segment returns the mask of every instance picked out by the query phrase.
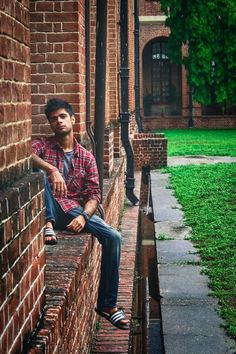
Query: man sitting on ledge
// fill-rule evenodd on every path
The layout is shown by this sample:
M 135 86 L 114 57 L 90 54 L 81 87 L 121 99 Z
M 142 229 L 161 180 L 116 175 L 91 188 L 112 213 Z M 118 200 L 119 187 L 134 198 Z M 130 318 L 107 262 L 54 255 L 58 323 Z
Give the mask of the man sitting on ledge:
M 72 107 L 68 102 L 56 98 L 49 100 L 45 108 L 45 114 L 55 135 L 51 137 L 44 137 L 34 140 L 32 144 L 33 152 L 32 157 L 34 166 L 45 171 L 45 193 L 46 215 L 46 225 L 44 231 L 45 240 L 46 244 L 56 244 L 57 240 L 54 229 L 67 230 L 78 233 L 83 230 L 87 231 L 95 236 L 102 245 L 102 252 L 101 275 L 99 287 L 96 312 L 101 316 L 107 319 L 115 326 L 121 329 L 129 330 L 129 321 L 126 319 L 123 311 L 117 308 L 117 300 L 119 281 L 119 273 L 120 253 L 121 235 L 114 229 L 105 223 L 101 218 L 94 214 L 100 200 L 100 193 L 97 168 L 94 156 L 80 145 L 74 137 L 73 126 L 75 122 L 75 118 Z

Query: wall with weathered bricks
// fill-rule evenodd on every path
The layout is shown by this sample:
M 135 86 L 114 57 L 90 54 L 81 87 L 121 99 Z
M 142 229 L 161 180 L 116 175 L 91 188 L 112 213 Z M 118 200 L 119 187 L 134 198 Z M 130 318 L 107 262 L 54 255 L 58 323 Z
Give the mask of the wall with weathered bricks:
M 30 170 L 31 136 L 31 116 L 30 93 L 30 60 L 29 56 L 30 50 L 29 46 L 30 36 L 28 28 L 29 17 L 27 5 L 28 1 L 19 2 L 14 0 L 11 2 L 0 2 L 1 19 L 0 64 L 0 73 L 2 79 L 0 83 L 0 103 L 1 101 L 0 113 L 0 187 L 4 185 L 9 184 L 17 178 L 19 178 Z
M 145 166 L 150 166 L 151 169 L 161 168 L 167 166 L 167 140 L 163 134 L 147 133 L 138 133 L 134 135 L 133 141 L 134 157 L 135 160 L 134 163 L 135 170 L 141 170 Z
M 161 11 L 161 7 L 160 2 L 156 1 L 148 0 L 139 0 L 139 14 L 142 16 L 152 16 L 164 14 Z
M 40 315 L 44 301 L 44 278 L 45 258 L 44 241 L 42 233 L 42 228 L 44 224 L 44 200 L 42 176 L 38 174 L 32 174 L 20 179 L 0 193 L 1 220 L 0 227 L 1 281 L 1 299 L 0 314 L 1 318 L 0 337 L 0 353 L 18 353 L 22 352 L 28 336 L 36 324 Z
M 42 228 L 44 221 L 44 206 L 43 183 L 42 175 L 31 173 L 31 116 L 30 57 L 29 0 L 17 1 L 0 1 L 0 68 L 1 78 L 0 89 L 1 93 L 0 98 L 1 102 L 0 115 L 0 242 L 1 276 L 0 329 L 0 352 L 11 354 L 22 352 L 28 336 L 38 321 L 44 301 L 44 278 L 45 256 Z
M 75 131 L 81 135 L 85 134 L 85 28 L 84 24 L 85 10 L 85 3 L 83 0 L 73 1 L 33 1 L 30 1 L 30 20 L 31 42 L 32 82 L 32 112 L 33 134 L 38 135 L 49 135 L 51 132 L 44 116 L 44 107 L 48 99 L 52 97 L 59 97 L 68 101 L 72 104 L 76 114 L 76 118 Z
M 89 234 L 81 233 L 78 235 L 63 232 L 58 234 L 58 245 L 48 247 L 47 252 L 46 287 L 46 301 L 45 314 L 38 329 L 36 337 L 32 339 L 29 347 L 27 353 L 31 354 L 42 353 L 49 354 L 54 353 L 61 353 L 86 354 L 90 353 L 95 327 L 97 317 L 94 309 L 96 301 L 100 272 L 101 248 L 97 240 Z M 105 213 L 105 220 L 111 225 L 117 229 L 120 221 L 120 217 L 124 202 L 124 158 L 115 160 L 115 173 L 112 178 L 104 180 L 104 196 L 103 205 Z
M 105 130 L 104 139 L 104 177 L 106 178 L 110 176 L 111 176 L 113 170 L 114 160 L 114 128 L 112 124 L 106 126 Z
M 129 52 L 128 56 L 129 62 L 128 60 L 129 66 L 129 109 L 132 114 L 135 110 L 135 70 L 134 65 L 135 61 L 134 50 L 134 2 L 132 1 L 128 1 L 128 40 Z
M 107 97 L 109 101 L 109 116 L 106 117 L 106 121 L 116 122 L 118 118 L 119 114 L 118 105 L 118 83 L 119 77 L 118 77 L 120 57 L 119 59 L 119 11 L 118 7 L 119 5 L 119 1 L 108 0 L 108 15 L 107 24 L 108 28 L 107 37 L 107 76 L 108 84 Z
M 166 117 L 143 117 L 143 126 L 146 132 L 150 132 L 159 129 L 183 129 L 188 128 L 188 117 L 170 117 L 164 116 Z M 202 116 L 200 117 L 193 117 L 193 124 L 194 128 L 218 129 L 231 128 L 236 128 L 236 116 Z

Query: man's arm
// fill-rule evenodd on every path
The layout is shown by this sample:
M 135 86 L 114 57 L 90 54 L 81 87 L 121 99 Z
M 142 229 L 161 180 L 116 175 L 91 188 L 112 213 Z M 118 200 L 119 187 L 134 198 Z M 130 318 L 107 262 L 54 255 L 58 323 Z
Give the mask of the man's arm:
M 85 217 L 86 216 L 80 215 L 79 216 L 73 219 L 67 226 L 68 229 L 75 232 L 80 232 L 85 226 L 87 221 Z M 94 214 L 96 210 L 98 205 L 98 201 L 94 199 L 90 199 L 92 200 L 87 201 L 84 207 L 84 212 L 90 217 Z
M 67 192 L 67 189 L 65 181 L 56 167 L 44 161 L 44 160 L 34 153 L 32 153 L 32 156 L 33 166 L 40 169 L 44 170 L 50 178 L 52 182 L 52 190 L 53 194 L 57 197 L 61 197 L 66 196 Z
M 87 187 L 86 191 L 84 195 L 85 199 L 84 212 L 88 215 L 89 219 L 95 212 L 98 206 L 100 199 L 100 193 L 98 173 L 96 162 L 94 156 L 91 156 L 91 160 L 89 165 L 87 169 L 87 173 L 86 182 Z M 79 215 L 79 216 L 72 220 L 70 224 L 66 227 L 69 229 L 76 232 L 80 232 L 85 226 L 87 221 L 87 216 L 85 215 Z

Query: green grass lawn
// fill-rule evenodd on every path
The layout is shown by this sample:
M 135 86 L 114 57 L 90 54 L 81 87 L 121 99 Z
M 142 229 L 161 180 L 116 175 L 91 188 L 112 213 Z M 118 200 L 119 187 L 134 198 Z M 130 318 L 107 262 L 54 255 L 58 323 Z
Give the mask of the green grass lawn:
M 163 132 L 168 139 L 168 156 L 198 155 L 219 156 L 236 156 L 236 129 L 213 130 L 201 129 L 177 129 L 173 130 L 159 130 L 155 132 Z
M 236 164 L 217 164 L 215 165 L 182 166 L 165 169 L 171 173 L 171 187 L 175 189 L 176 196 L 183 208 L 186 218 L 186 224 L 192 227 L 193 231 L 193 240 L 199 249 L 201 257 L 201 263 L 205 273 L 209 276 L 210 282 L 210 286 L 214 295 L 218 297 L 221 308 L 220 313 L 225 320 L 227 325 L 226 329 L 230 335 L 236 338 L 236 202 Z

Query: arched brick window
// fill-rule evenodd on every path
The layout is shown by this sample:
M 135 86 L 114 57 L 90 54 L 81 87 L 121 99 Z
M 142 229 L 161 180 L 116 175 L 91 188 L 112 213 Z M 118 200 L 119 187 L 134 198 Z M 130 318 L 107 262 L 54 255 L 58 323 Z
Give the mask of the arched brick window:
M 143 50 L 143 92 L 144 94 L 143 99 L 144 115 L 148 116 L 153 115 L 181 115 L 181 98 L 182 94 L 181 89 L 181 66 L 173 63 L 169 59 L 167 47 L 168 42 L 168 38 L 164 37 L 158 37 L 148 43 Z

